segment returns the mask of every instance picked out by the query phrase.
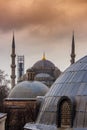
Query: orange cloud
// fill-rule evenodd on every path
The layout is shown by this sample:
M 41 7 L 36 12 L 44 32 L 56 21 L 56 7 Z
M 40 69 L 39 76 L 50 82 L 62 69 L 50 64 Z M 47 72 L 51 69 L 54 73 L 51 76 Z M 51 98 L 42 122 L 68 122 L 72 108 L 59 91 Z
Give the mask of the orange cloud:
M 55 35 L 59 33 L 57 32 L 63 32 L 70 29 L 74 27 L 80 26 L 81 23 L 84 27 L 84 24 L 87 20 L 86 16 L 87 10 L 87 1 L 85 0 L 8 0 L 8 3 L 7 0 L 0 0 L 0 29 L 3 31 L 14 29 L 19 29 L 29 27 L 29 30 L 32 35 L 42 34 L 43 35 Z M 86 24 L 85 25 L 86 27 Z

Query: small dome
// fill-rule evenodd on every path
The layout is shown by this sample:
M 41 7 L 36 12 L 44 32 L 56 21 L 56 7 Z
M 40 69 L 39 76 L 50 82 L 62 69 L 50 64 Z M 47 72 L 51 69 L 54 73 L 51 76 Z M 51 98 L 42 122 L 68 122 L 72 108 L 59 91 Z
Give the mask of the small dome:
M 48 79 L 53 80 L 53 77 L 46 73 L 39 73 L 41 74 L 37 74 L 35 77 L 35 80 L 42 79 Z
M 36 98 L 38 96 L 43 96 L 47 93 L 48 89 L 48 87 L 42 83 L 37 81 L 32 81 L 34 82 L 28 81 L 24 81 L 22 82 L 17 84 L 11 91 L 8 97 L 9 98 L 22 98 L 22 99 L 26 98 L 24 99 L 29 98 Z

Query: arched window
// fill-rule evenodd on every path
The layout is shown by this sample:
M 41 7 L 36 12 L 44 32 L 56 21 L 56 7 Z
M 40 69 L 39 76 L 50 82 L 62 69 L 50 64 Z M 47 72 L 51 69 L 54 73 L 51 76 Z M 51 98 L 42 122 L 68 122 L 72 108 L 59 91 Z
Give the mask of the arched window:
M 58 106 L 59 107 L 58 110 L 58 127 L 63 127 L 68 128 L 72 127 L 72 116 L 73 118 L 72 113 L 72 105 L 70 100 L 68 99 L 64 99 L 62 100 L 61 100 Z

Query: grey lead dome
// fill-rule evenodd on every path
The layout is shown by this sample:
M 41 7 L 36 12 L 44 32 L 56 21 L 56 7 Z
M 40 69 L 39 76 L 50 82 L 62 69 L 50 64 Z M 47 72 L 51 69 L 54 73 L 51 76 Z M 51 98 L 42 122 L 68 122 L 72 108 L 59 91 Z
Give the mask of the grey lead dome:
M 32 68 L 37 69 L 55 69 L 55 65 L 50 61 L 45 59 L 43 60 L 44 59 L 37 61 L 33 66 Z
M 84 128 L 87 128 L 87 56 L 85 56 L 74 64 L 69 67 L 56 81 L 52 86 L 48 93 L 45 96 L 45 98 L 41 109 L 40 112 L 39 116 L 37 120 L 37 124 L 51 125 L 55 125 L 57 129 L 58 126 L 57 125 L 59 120 L 58 116 L 59 105 L 58 105 L 62 99 L 66 97 L 71 101 L 73 108 L 73 114 L 70 119 L 70 121 L 72 117 L 72 126 L 71 126 L 73 129 L 76 128 L 75 130 L 79 129 L 77 128 L 82 128 L 81 130 Z M 68 130 L 72 130 L 70 129 L 68 128 Z M 58 129 L 61 130 L 62 128 Z M 64 130 L 66 130 L 65 127 Z
M 29 98 L 36 98 L 38 96 L 44 96 L 47 92 L 49 90 L 47 86 L 40 82 L 36 81 L 30 82 L 32 81 L 24 81 L 22 82 L 17 84 L 11 91 L 8 97 L 9 98 L 14 98 L 12 99 L 17 98 L 23 98 L 21 99 L 26 98 L 24 99 Z

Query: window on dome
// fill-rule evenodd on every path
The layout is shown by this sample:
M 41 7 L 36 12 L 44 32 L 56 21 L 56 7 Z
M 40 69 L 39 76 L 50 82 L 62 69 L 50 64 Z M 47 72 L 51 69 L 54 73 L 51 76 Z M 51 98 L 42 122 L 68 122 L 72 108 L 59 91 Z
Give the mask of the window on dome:
M 58 126 L 64 128 L 62 127 L 66 128 L 70 128 L 72 125 L 72 106 L 70 101 L 66 99 L 67 100 L 62 100 L 59 105 L 58 118 L 59 118 L 58 122 Z

